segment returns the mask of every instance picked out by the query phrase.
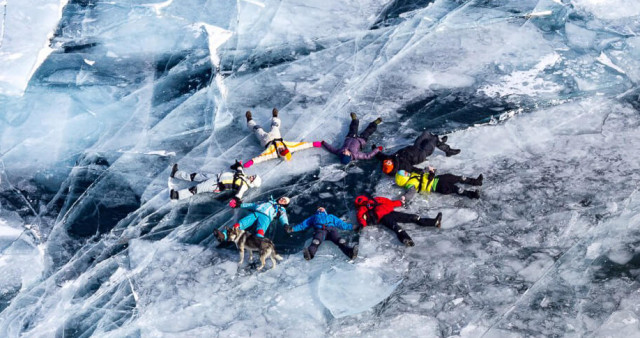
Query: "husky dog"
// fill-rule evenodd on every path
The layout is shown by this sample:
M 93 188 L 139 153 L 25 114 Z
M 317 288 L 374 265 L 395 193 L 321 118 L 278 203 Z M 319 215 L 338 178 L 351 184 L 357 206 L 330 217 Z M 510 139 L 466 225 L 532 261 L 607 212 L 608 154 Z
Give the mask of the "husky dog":
M 240 252 L 240 259 L 239 264 L 242 264 L 244 259 L 244 251 L 246 248 L 249 252 L 249 259 L 253 261 L 253 251 L 258 251 L 260 255 L 260 260 L 261 264 L 257 270 L 259 271 L 264 268 L 266 259 L 270 257 L 272 264 L 272 268 L 276 268 L 276 260 L 282 260 L 283 258 L 277 254 L 274 245 L 272 241 L 266 238 L 259 239 L 255 236 L 238 228 L 226 228 L 227 232 L 228 240 L 235 243 Z

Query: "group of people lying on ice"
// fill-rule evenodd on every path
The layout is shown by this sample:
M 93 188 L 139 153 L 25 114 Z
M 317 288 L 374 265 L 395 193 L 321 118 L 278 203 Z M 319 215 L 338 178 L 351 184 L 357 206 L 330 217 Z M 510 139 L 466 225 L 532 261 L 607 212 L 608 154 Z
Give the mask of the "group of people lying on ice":
M 442 150 L 448 158 L 461 152 L 448 146 L 446 135 L 440 138 L 426 131 L 419 136 L 413 144 L 400 149 L 392 154 L 385 154 L 382 147 L 373 145 L 370 152 L 362 151 L 368 140 L 382 121 L 380 117 L 369 124 L 362 133 L 358 133 L 359 121 L 355 113 L 351 113 L 349 130 L 341 147 L 336 148 L 325 142 L 289 142 L 282 139 L 280 129 L 281 122 L 278 116 L 278 111 L 275 107 L 272 112 L 271 129 L 267 132 L 253 120 L 251 112 L 246 112 L 247 125 L 255 134 L 265 149 L 262 153 L 243 163 L 237 161 L 230 168 L 232 172 L 224 172 L 212 177 L 203 174 L 180 171 L 177 164 L 173 165 L 170 176 L 173 179 L 196 182 L 190 189 L 170 190 L 170 199 L 175 200 L 184 199 L 199 193 L 220 193 L 230 191 L 234 194 L 229 203 L 229 207 L 245 209 L 252 212 L 233 225 L 233 229 L 243 230 L 256 225 L 255 238 L 273 249 L 273 244 L 264 237 L 269 226 L 276 218 L 288 233 L 302 231 L 312 226 L 315 231 L 311 244 L 303 250 L 304 258 L 310 261 L 323 241 L 329 240 L 335 243 L 346 256 L 353 260 L 358 254 L 358 245 L 351 246 L 339 235 L 338 230 L 357 230 L 366 226 L 381 224 L 393 231 L 405 246 L 414 246 L 414 242 L 398 223 L 413 223 L 425 227 L 440 227 L 443 213 L 438 213 L 435 219 L 394 210 L 406 205 L 417 193 L 455 194 L 475 199 L 479 198 L 478 190 L 465 190 L 457 184 L 482 186 L 483 176 L 472 178 L 450 174 L 436 174 L 434 168 L 429 166 L 426 170 L 416 167 L 434 152 L 435 148 Z M 354 202 L 357 209 L 357 225 L 352 225 L 331 214 L 320 205 L 314 214 L 297 225 L 290 227 L 286 209 L 291 202 L 290 198 L 271 199 L 262 203 L 243 203 L 243 196 L 249 189 L 261 187 L 261 178 L 257 175 L 246 175 L 244 170 L 262 162 L 279 158 L 290 162 L 293 152 L 322 147 L 339 157 L 341 163 L 346 165 L 355 160 L 375 159 L 381 162 L 382 172 L 394 178 L 397 185 L 407 190 L 397 201 L 382 197 L 370 197 L 363 195 L 356 197 Z M 229 240 L 229 229 L 214 229 L 214 234 L 220 243 Z

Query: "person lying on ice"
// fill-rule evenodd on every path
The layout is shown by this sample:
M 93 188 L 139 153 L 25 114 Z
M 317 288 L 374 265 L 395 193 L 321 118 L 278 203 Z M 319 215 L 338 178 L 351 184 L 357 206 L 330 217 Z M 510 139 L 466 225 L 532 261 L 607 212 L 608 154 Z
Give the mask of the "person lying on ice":
M 443 194 L 452 194 L 454 193 L 474 199 L 479 199 L 479 192 L 476 190 L 464 190 L 455 184 L 460 183 L 475 186 L 481 186 L 483 182 L 483 175 L 481 174 L 476 178 L 470 178 L 463 176 L 459 176 L 451 174 L 435 175 L 435 168 L 429 167 L 426 173 L 422 170 L 415 172 L 408 172 L 404 170 L 399 170 L 395 176 L 395 181 L 397 185 L 408 190 L 404 196 L 407 203 L 415 196 L 416 192 L 425 193 L 435 192 Z
M 381 224 L 395 232 L 400 242 L 407 246 L 414 246 L 414 243 L 410 236 L 397 223 L 414 223 L 421 226 L 432 226 L 440 228 L 441 225 L 442 213 L 439 212 L 435 218 L 430 218 L 422 217 L 418 215 L 394 211 L 394 209 L 404 204 L 404 197 L 400 200 L 392 200 L 382 197 L 375 197 L 372 199 L 362 195 L 355 198 L 355 203 L 357 210 L 357 216 L 358 222 L 363 228 L 369 225 Z
M 339 156 L 341 163 L 346 165 L 353 160 L 367 160 L 373 158 L 376 154 L 382 150 L 382 147 L 376 147 L 374 146 L 372 151 L 368 153 L 361 152 L 362 147 L 367 143 L 368 139 L 376 130 L 378 125 L 383 121 L 379 118 L 370 123 L 362 133 L 358 136 L 358 131 L 359 121 L 355 113 L 351 113 L 351 121 L 348 133 L 341 148 L 336 148 L 323 141 L 321 143 L 328 151 Z
M 375 156 L 382 164 L 382 171 L 388 175 L 394 175 L 398 170 L 413 171 L 416 169 L 414 166 L 425 161 L 427 157 L 432 154 L 436 147 L 445 152 L 447 156 L 452 156 L 458 154 L 461 150 L 451 148 L 446 143 L 447 137 L 445 136 L 440 139 L 437 136 L 425 131 L 415 140 L 414 144 L 403 148 L 390 155 L 386 155 L 381 152 Z
M 343 253 L 351 259 L 356 259 L 358 251 L 358 244 L 351 247 L 347 245 L 345 240 L 340 237 L 337 230 L 353 230 L 353 225 L 345 222 L 333 215 L 327 213 L 324 207 L 318 207 L 316 213 L 299 224 L 293 227 L 288 226 L 284 228 L 288 233 L 302 231 L 312 226 L 315 230 L 312 242 L 309 246 L 303 250 L 304 259 L 309 260 L 313 259 L 318 248 L 326 238 L 336 244 Z
M 265 233 L 273 220 L 277 218 L 280 224 L 284 226 L 288 226 L 288 219 L 286 209 L 290 202 L 289 197 L 282 197 L 277 200 L 272 199 L 263 203 L 242 203 L 239 208 L 250 210 L 252 213 L 244 217 L 232 226 L 244 230 L 255 224 L 257 229 L 255 235 L 259 238 L 264 238 Z M 214 234 L 220 243 L 226 241 L 227 237 L 226 231 L 221 231 L 215 228 Z
M 169 197 L 173 200 L 179 200 L 188 198 L 196 194 L 207 193 L 213 193 L 218 194 L 227 191 L 232 191 L 236 193 L 229 202 L 230 207 L 235 207 L 242 202 L 242 197 L 249 189 L 260 187 L 261 183 L 261 178 L 257 175 L 245 176 L 241 162 L 237 162 L 229 168 L 235 172 L 225 172 L 218 174 L 214 177 L 210 178 L 206 174 L 194 173 L 189 173 L 178 170 L 178 164 L 173 165 L 170 178 L 193 182 L 199 182 L 198 184 L 189 188 L 176 191 L 171 188 Z
M 321 147 L 321 142 L 293 142 L 283 141 L 280 131 L 281 120 L 278 117 L 278 110 L 274 107 L 272 111 L 271 129 L 268 133 L 252 119 L 252 115 L 250 111 L 246 111 L 247 126 L 252 130 L 259 140 L 261 144 L 265 149 L 259 156 L 253 158 L 245 163 L 243 167 L 248 168 L 255 164 L 277 158 L 283 158 L 287 161 L 291 160 L 292 153 L 298 151 L 314 147 Z

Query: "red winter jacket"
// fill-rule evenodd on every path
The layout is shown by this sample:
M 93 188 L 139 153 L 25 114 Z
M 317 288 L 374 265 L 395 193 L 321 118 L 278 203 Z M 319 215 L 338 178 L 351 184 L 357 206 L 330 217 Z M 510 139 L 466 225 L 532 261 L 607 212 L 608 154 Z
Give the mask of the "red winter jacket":
M 373 200 L 365 196 L 358 196 L 355 200 L 355 204 L 358 208 L 357 213 L 357 218 L 359 223 L 362 227 L 366 227 L 369 224 L 373 224 L 378 223 L 380 219 L 394 210 L 394 208 L 402 206 L 402 202 L 399 200 L 393 200 L 383 197 L 374 197 Z M 374 214 L 376 219 L 370 219 Z

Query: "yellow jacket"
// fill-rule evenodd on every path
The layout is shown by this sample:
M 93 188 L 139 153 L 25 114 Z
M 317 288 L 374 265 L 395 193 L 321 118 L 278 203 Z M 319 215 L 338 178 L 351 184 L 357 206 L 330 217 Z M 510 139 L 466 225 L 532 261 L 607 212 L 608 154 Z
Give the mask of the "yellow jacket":
M 406 189 L 415 188 L 417 192 L 425 193 L 429 193 L 435 190 L 439 179 L 437 176 L 432 176 L 432 179 L 429 179 L 429 173 L 422 174 L 413 172 L 409 173 L 403 170 L 399 170 L 395 176 L 395 181 L 397 185 Z
M 291 154 L 297 151 L 307 149 L 313 147 L 313 142 L 296 142 L 280 141 L 276 141 L 275 144 L 270 144 L 261 154 L 256 157 L 252 158 L 253 164 L 255 164 L 277 158 L 282 157 L 277 151 L 277 147 L 283 143 L 289 151 L 289 153 L 283 157 L 287 161 L 291 159 Z

